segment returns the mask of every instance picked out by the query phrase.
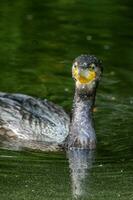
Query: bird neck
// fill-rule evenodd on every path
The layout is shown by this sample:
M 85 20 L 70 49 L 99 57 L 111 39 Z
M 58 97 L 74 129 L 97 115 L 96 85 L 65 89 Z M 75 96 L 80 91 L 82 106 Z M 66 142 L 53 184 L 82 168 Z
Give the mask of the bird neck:
M 73 111 L 70 128 L 70 133 L 69 146 L 74 147 L 88 148 L 92 149 L 95 145 L 95 132 L 93 127 L 93 123 L 92 112 L 94 104 L 95 98 L 95 91 L 94 91 L 90 93 L 83 92 L 79 92 L 77 89 L 75 92 L 73 107 Z
M 76 122 L 81 124 L 83 121 L 84 120 L 88 122 L 86 123 L 91 123 L 92 119 L 92 112 L 94 105 L 95 98 L 94 94 L 80 93 L 76 91 L 75 90 L 74 101 L 73 106 L 73 110 L 72 123 Z

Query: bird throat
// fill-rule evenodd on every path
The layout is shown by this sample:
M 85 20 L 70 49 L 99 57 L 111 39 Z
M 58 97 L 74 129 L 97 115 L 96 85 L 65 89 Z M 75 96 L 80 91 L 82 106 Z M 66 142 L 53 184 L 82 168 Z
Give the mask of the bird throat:
M 76 89 L 74 99 L 73 111 L 72 116 L 70 127 L 70 131 L 69 142 L 68 146 L 70 147 L 87 148 L 92 149 L 93 147 L 93 143 L 95 146 L 95 132 L 93 126 L 93 124 L 92 111 L 95 99 L 94 91 L 93 90 L 93 94 L 85 92 L 78 91 L 76 87 Z

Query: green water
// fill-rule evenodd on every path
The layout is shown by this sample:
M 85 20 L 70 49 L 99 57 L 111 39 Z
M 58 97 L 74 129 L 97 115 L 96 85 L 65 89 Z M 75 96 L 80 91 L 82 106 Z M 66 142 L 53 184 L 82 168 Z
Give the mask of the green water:
M 74 85 L 71 76 L 71 64 L 73 59 L 77 56 L 84 53 L 94 54 L 103 60 L 104 70 L 104 74 L 97 95 L 96 103 L 97 111 L 95 114 L 95 123 L 97 135 L 97 149 L 95 153 L 95 161 L 92 162 L 92 158 L 86 162 L 84 157 L 85 163 L 92 163 L 85 173 L 87 178 L 81 193 L 78 199 L 97 200 L 133 200 L 133 194 L 133 114 L 133 75 L 132 71 L 133 61 L 133 22 L 132 1 L 108 0 L 81 0 L 62 0 L 48 1 L 34 0 L 30 1 L 22 0 L 1 0 L 0 7 L 0 91 L 6 92 L 23 93 L 39 97 L 46 98 L 64 107 L 67 112 L 70 112 L 72 102 Z M 0 149 L 0 200 L 67 200 L 71 200 L 74 195 L 73 181 L 74 179 L 74 172 L 71 167 L 70 157 L 64 152 L 55 153 L 23 152 L 16 152 Z

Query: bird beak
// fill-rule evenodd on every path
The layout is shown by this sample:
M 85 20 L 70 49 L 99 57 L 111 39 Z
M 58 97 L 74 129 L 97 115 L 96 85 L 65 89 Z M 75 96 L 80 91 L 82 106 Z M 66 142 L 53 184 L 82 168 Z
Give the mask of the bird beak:
M 82 69 L 76 68 L 78 69 L 74 69 L 74 75 L 75 79 L 81 83 L 82 84 L 87 84 L 94 80 L 96 77 L 96 73 L 93 69 L 93 71 L 88 69 Z

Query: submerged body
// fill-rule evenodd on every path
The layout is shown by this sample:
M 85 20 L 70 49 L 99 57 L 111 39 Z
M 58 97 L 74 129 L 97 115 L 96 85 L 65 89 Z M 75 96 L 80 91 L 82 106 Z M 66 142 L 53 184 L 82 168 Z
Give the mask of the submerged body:
M 0 93 L 0 143 L 1 145 L 17 149 L 23 148 L 28 147 L 26 148 L 45 150 L 56 150 L 62 147 L 66 147 L 70 149 L 73 147 L 76 147 L 86 149 L 95 149 L 96 140 L 95 131 L 93 125 L 92 109 L 93 109 L 95 99 L 96 89 L 101 76 L 102 70 L 99 60 L 95 56 L 85 55 L 81 55 L 75 59 L 72 68 L 72 74 L 75 81 L 75 91 L 73 107 L 72 112 L 72 116 L 71 120 L 62 108 L 46 100 L 42 100 L 25 95 L 19 94 L 14 94 Z

